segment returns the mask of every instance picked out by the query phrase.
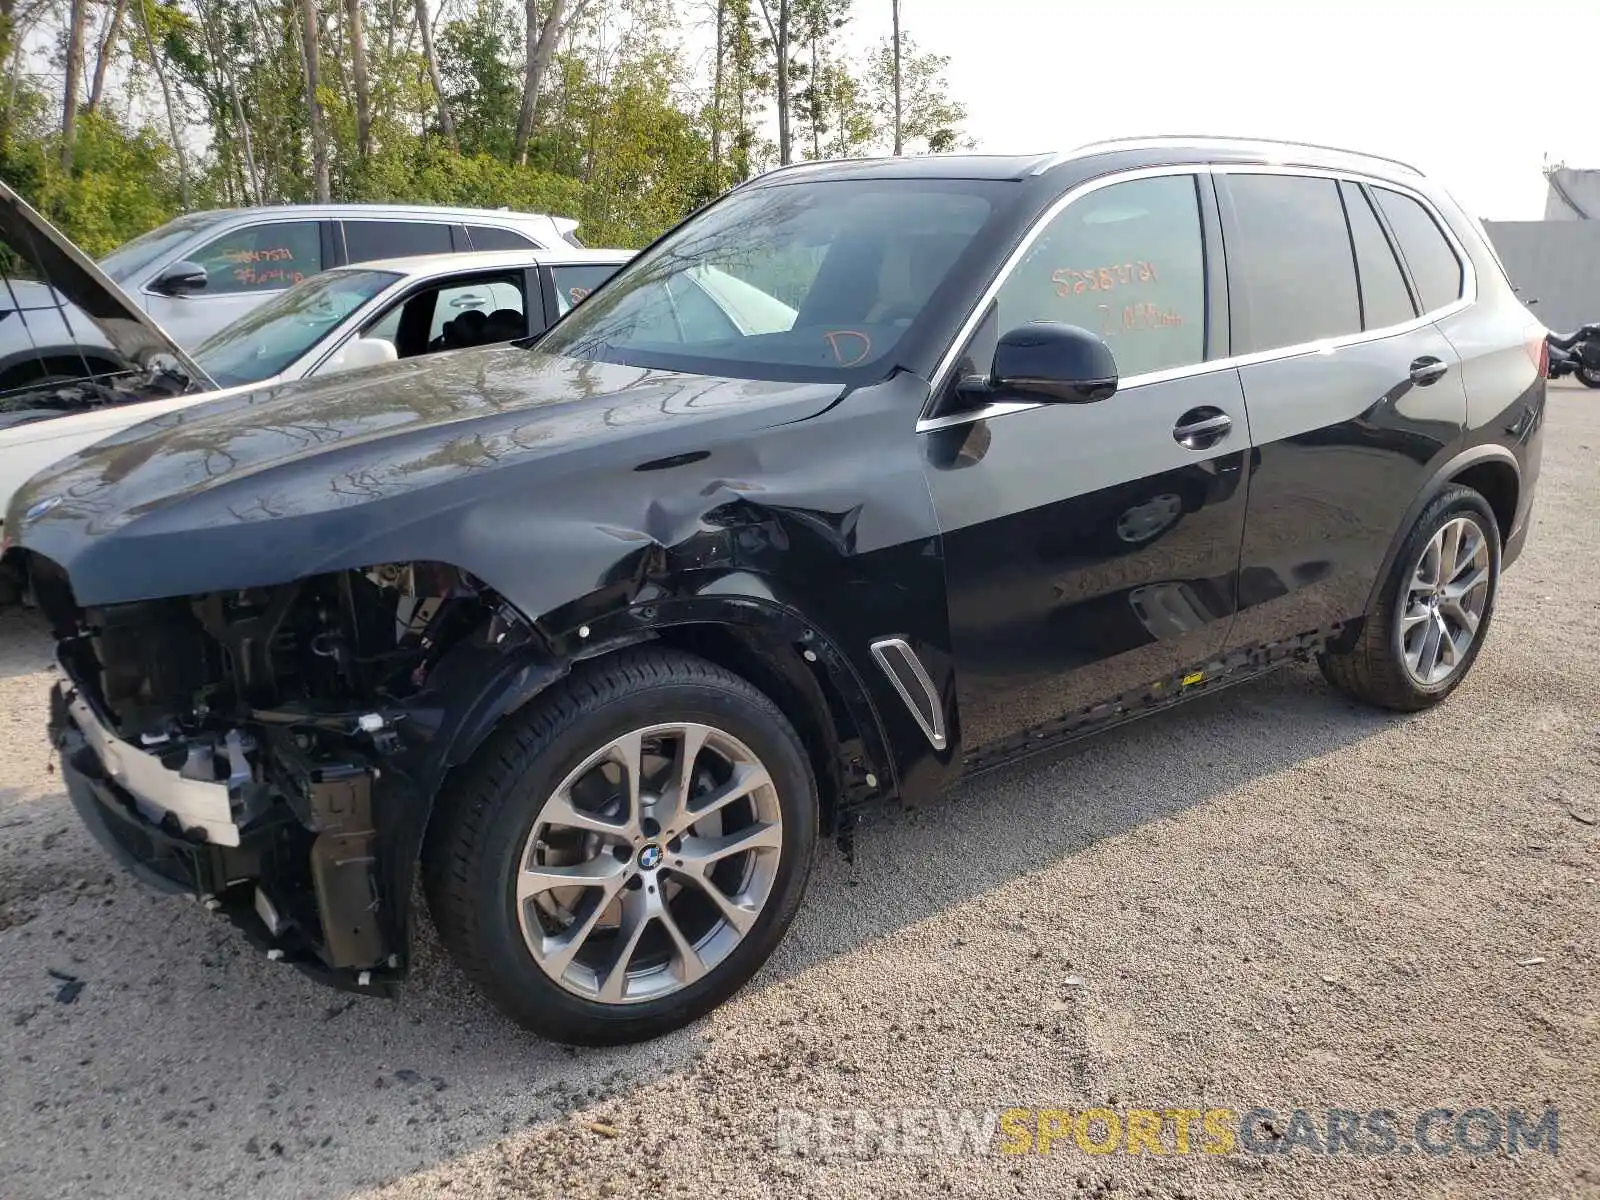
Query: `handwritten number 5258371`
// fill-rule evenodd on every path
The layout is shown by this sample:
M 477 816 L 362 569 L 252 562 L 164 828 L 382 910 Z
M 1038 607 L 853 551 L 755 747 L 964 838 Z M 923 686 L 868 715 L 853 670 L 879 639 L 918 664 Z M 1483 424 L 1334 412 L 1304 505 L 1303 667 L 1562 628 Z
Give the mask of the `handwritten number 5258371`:
M 1080 270 L 1062 267 L 1052 274 L 1051 279 L 1058 295 L 1064 297 L 1092 292 L 1106 292 L 1136 283 L 1157 282 L 1159 278 L 1156 266 L 1152 261 L 1138 260 L 1130 262 Z

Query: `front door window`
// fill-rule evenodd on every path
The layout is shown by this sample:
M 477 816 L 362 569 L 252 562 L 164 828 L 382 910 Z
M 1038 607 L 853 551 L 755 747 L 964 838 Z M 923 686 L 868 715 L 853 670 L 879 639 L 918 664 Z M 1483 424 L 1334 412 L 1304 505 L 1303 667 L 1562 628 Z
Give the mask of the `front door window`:
M 1096 190 L 1076 200 L 1052 220 L 1002 286 L 997 297 L 996 330 L 1005 331 L 1033 321 L 1060 321 L 1095 332 L 1112 348 L 1121 378 L 1196 364 L 1205 358 L 1205 258 L 1194 176 L 1181 175 L 1132 180 Z
M 214 240 L 197 253 L 195 260 L 207 270 L 207 284 L 203 294 L 260 293 L 284 290 L 323 269 L 319 223 L 311 221 L 295 222 L 275 222 L 236 229 Z

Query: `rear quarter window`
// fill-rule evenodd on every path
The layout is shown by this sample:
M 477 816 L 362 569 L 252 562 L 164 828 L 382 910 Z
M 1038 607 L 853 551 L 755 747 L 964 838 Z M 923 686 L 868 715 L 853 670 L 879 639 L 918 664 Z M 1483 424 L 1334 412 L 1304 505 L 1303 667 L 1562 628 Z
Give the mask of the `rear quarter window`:
M 467 230 L 473 250 L 483 251 L 490 250 L 521 250 L 539 248 L 536 242 L 520 233 L 505 228 L 479 225 L 468 225 Z
M 1382 187 L 1375 187 L 1373 191 L 1399 245 L 1421 299 L 1424 311 L 1432 311 L 1452 303 L 1462 295 L 1463 268 L 1451 245 L 1426 207 L 1414 198 Z

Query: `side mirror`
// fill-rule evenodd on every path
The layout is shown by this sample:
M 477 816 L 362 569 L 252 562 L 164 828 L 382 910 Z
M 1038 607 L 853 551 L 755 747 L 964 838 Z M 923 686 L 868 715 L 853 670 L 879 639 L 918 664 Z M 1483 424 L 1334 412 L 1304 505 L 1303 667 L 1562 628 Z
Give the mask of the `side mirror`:
M 376 338 L 356 338 L 337 351 L 317 373 L 321 375 L 364 369 L 397 361 L 398 357 L 397 350 L 391 342 Z
M 188 295 L 200 292 L 206 289 L 208 281 L 207 271 L 201 264 L 187 260 L 181 260 L 169 265 L 150 282 L 150 289 L 164 295 L 171 296 Z
M 1118 372 L 1112 351 L 1100 337 L 1079 327 L 1056 321 L 1037 321 L 1010 330 L 998 339 L 988 386 L 992 394 L 1013 395 L 1030 400 L 1049 403 L 1089 403 L 1108 399 L 1118 388 Z

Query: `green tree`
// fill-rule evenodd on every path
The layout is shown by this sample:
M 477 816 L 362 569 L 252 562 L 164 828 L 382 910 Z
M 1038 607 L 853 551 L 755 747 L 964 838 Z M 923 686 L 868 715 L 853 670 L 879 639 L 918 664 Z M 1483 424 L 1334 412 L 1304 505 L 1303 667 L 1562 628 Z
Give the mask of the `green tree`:
M 892 37 L 883 41 L 869 56 L 865 72 L 866 92 L 880 128 L 894 135 L 897 104 L 897 78 L 902 149 L 925 153 L 945 153 L 972 145 L 961 129 L 967 115 L 965 106 L 951 97 L 945 76 L 950 62 L 949 56 L 920 51 L 910 35 L 902 33 L 897 77 L 895 46 Z
M 892 136 L 892 46 L 855 55 L 850 35 L 854 0 L 697 0 L 713 49 L 702 63 L 680 31 L 683 0 L 0 0 L 0 175 L 96 255 L 186 209 L 331 199 L 507 206 L 579 217 L 588 241 L 640 245 L 738 181 L 789 159 L 858 155 L 881 149 Z M 902 41 L 903 130 L 912 151 L 961 146 L 964 112 L 945 84 L 948 60 Z
M 477 0 L 469 13 L 446 24 L 439 35 L 440 67 L 461 150 L 468 155 L 482 153 L 509 159 L 513 152 L 520 97 L 514 60 L 516 31 L 515 14 L 508 0 Z

